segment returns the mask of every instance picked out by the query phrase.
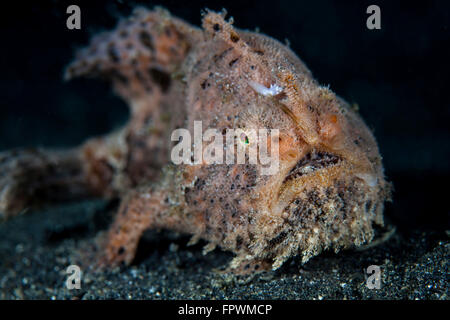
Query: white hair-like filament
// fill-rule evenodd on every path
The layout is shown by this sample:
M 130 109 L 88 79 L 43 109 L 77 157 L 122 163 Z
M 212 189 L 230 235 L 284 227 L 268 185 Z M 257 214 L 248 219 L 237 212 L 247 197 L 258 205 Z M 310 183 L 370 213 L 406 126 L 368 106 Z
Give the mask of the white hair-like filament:
M 277 85 L 278 84 L 273 84 L 268 88 L 261 84 L 251 80 L 248 83 L 255 91 L 264 96 L 273 96 L 277 95 L 283 91 L 283 88 Z

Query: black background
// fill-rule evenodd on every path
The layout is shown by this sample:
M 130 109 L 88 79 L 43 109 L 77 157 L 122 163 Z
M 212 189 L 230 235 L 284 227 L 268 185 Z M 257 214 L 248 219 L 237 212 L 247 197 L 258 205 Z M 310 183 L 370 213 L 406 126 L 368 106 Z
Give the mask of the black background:
M 125 122 L 128 112 L 126 105 L 112 93 L 107 85 L 99 81 L 78 79 L 67 83 L 62 81 L 64 67 L 70 62 L 76 49 L 87 44 L 91 36 L 99 31 L 112 29 L 120 17 L 127 16 L 138 3 L 147 6 L 162 5 L 178 16 L 196 25 L 200 24 L 200 10 L 206 8 L 221 10 L 224 6 L 239 28 L 250 29 L 257 27 L 264 33 L 282 41 L 287 38 L 292 48 L 308 66 L 320 83 L 330 85 L 331 89 L 351 103 L 357 103 L 363 117 L 375 133 L 383 156 L 387 177 L 394 185 L 393 203 L 387 205 L 386 216 L 403 232 L 420 229 L 434 229 L 445 230 L 449 228 L 450 139 L 449 124 L 450 118 L 449 61 L 450 55 L 449 6 L 447 1 L 421 1 L 420 5 L 409 1 L 255 1 L 73 1 L 2 2 L 0 26 L 1 45 L 0 56 L 0 150 L 28 146 L 60 147 L 77 145 L 90 136 L 105 133 Z M 68 30 L 66 26 L 66 7 L 72 3 L 81 6 L 82 30 Z M 375 3 L 381 7 L 381 30 L 367 30 L 366 25 L 366 7 Z

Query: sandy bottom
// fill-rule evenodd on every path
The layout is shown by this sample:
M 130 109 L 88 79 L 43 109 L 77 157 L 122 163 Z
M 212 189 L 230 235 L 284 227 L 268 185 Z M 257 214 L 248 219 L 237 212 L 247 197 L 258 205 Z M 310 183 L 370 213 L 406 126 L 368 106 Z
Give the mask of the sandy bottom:
M 291 259 L 280 270 L 249 276 L 234 276 L 215 271 L 229 261 L 233 256 L 218 249 L 205 256 L 201 255 L 203 243 L 190 247 L 186 245 L 189 238 L 168 232 L 149 231 L 140 244 L 137 257 L 133 265 L 105 272 L 99 275 L 83 274 L 80 290 L 70 290 L 66 289 L 67 269 L 74 250 L 94 236 L 98 230 L 106 228 L 115 207 L 102 201 L 85 201 L 30 213 L 0 224 L 0 299 L 308 299 L 450 299 L 447 282 L 450 245 L 447 234 L 443 232 L 412 232 L 407 235 L 397 233 L 381 245 L 363 251 L 349 250 L 338 253 L 326 252 L 302 266 L 297 258 Z M 381 269 L 381 289 L 369 289 L 366 284 L 367 275 L 365 271 L 369 265 L 378 265 Z

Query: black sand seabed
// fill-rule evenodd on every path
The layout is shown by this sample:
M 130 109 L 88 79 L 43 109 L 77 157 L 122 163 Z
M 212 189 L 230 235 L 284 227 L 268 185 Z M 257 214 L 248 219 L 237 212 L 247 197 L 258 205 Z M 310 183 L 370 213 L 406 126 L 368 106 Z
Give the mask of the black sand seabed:
M 232 255 L 217 249 L 206 256 L 202 255 L 202 243 L 190 247 L 186 245 L 189 238 L 181 237 L 169 232 L 148 232 L 140 244 L 137 257 L 132 266 L 119 268 L 100 274 L 83 274 L 81 290 L 68 290 L 65 285 L 67 277 L 66 270 L 75 249 L 93 237 L 98 230 L 106 227 L 114 208 L 102 201 L 87 201 L 34 212 L 0 224 L 0 299 L 7 299 L 438 299 L 449 300 L 448 283 L 448 263 L 450 244 L 446 232 L 414 232 L 406 237 L 397 232 L 385 242 L 375 247 L 361 251 L 349 250 L 338 253 L 326 252 L 314 258 L 302 266 L 297 259 L 291 259 L 280 270 L 249 276 L 235 276 L 215 271 L 230 260 Z M 364 270 L 371 265 L 380 265 L 382 274 L 381 289 L 369 289 L 366 284 L 367 275 Z

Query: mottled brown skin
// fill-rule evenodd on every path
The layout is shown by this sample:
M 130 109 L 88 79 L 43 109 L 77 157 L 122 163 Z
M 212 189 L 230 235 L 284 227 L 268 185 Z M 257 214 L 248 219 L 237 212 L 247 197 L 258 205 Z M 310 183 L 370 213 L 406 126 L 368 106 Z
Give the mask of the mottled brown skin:
M 240 273 L 280 267 L 288 258 L 300 254 L 304 263 L 328 247 L 335 250 L 364 244 L 373 240 L 373 224 L 383 225 L 383 203 L 389 196 L 389 184 L 385 181 L 380 155 L 373 135 L 358 115 L 328 88 L 319 85 L 306 67 L 289 48 L 262 34 L 235 29 L 223 14 L 208 12 L 204 15 L 202 29 L 191 26 L 161 9 L 153 11 L 138 9 L 130 19 L 121 22 L 115 31 L 96 36 L 89 47 L 81 51 L 66 73 L 68 79 L 77 76 L 100 76 L 111 81 L 116 91 L 131 107 L 131 118 L 124 128 L 105 137 L 92 139 L 77 149 L 65 152 L 36 151 L 42 160 L 38 163 L 24 151 L 0 153 L 0 169 L 9 168 L 0 173 L 0 209 L 7 218 L 38 201 L 90 195 L 123 198 L 118 214 L 108 232 L 101 239 L 95 263 L 98 267 L 130 263 L 134 257 L 138 242 L 144 231 L 150 228 L 162 228 L 193 235 L 191 243 L 201 239 L 208 241 L 205 253 L 218 246 L 237 254 L 229 269 Z M 261 165 L 242 164 L 228 165 L 174 165 L 170 163 L 171 134 L 175 128 L 188 128 L 192 133 L 194 120 L 203 120 L 203 128 L 216 128 L 225 135 L 227 128 L 256 128 L 279 129 L 280 168 L 275 175 L 261 175 Z M 249 85 L 250 80 L 268 87 L 274 84 L 284 89 L 276 96 L 262 96 Z M 41 177 L 38 182 L 31 183 L 30 177 L 37 172 Z

